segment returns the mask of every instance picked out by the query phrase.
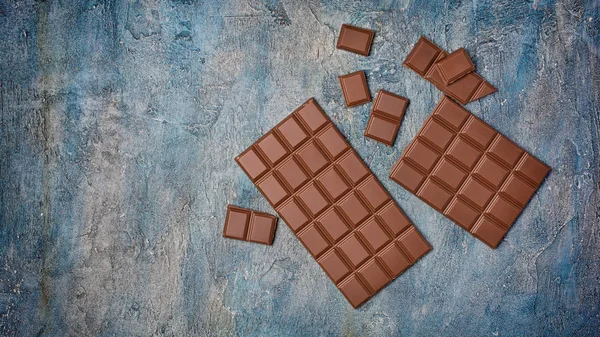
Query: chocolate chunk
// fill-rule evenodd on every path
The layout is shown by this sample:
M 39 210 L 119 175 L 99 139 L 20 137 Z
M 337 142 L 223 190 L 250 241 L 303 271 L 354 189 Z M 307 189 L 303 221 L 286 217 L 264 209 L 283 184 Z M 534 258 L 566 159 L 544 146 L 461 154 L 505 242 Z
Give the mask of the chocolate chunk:
M 438 62 L 437 61 L 437 65 L 441 75 L 444 80 L 444 84 L 448 85 L 463 77 L 463 76 L 474 71 L 475 67 L 467 53 L 464 48 L 460 48 Z
M 372 42 L 374 34 L 374 31 L 345 24 L 343 24 L 341 29 L 336 48 L 348 51 L 359 54 L 365 56 L 369 55 Z
M 400 158 L 391 170 L 390 178 L 420 198 L 492 248 L 496 248 L 550 171 L 549 167 L 528 153 L 445 95 L 431 114 L 426 120 L 414 140 L 409 144 Z
M 449 54 L 425 37 L 421 37 L 407 57 L 403 65 L 415 71 L 422 77 L 433 83 L 438 89 L 459 102 L 464 105 L 484 97 L 497 91 L 497 89 L 475 72 L 469 72 L 448 85 L 439 68 L 440 64 Z
M 371 98 L 364 71 L 359 71 L 339 77 L 339 79 L 343 94 L 347 107 L 350 107 L 366 103 L 371 101 Z
M 408 103 L 408 99 L 380 89 L 376 97 L 364 135 L 365 136 L 383 143 L 389 146 L 392 146 L 394 142 Z
M 247 241 L 271 245 L 272 243 L 276 226 L 277 218 L 269 214 L 250 210 L 230 205 L 228 205 L 227 213 L 223 233 L 223 237 L 246 241 Z
M 239 156 L 235 160 L 288 225 L 308 251 L 355 309 L 373 296 L 381 289 L 428 252 L 431 248 L 403 212 L 317 104 L 314 99 L 310 99 Z M 396 105 L 380 105 L 384 112 L 401 118 L 401 112 L 395 109 Z M 529 165 L 522 171 L 532 171 Z

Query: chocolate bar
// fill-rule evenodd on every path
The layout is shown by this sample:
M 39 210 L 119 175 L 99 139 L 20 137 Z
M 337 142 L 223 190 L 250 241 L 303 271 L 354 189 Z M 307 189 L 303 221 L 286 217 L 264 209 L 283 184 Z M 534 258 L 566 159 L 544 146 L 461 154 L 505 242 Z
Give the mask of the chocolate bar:
M 365 136 L 383 143 L 389 146 L 392 146 L 394 142 L 408 103 L 408 99 L 380 89 L 378 93 L 372 108 L 368 123 L 363 136 Z
M 271 245 L 273 240 L 277 219 L 275 216 L 265 213 L 242 208 L 231 205 L 228 205 L 227 213 L 223 233 L 224 237 L 234 239 Z
M 548 166 L 528 153 L 448 97 L 444 95 L 431 115 L 427 118 L 418 134 L 407 147 L 391 171 L 390 178 L 417 196 L 492 248 L 496 248 L 523 210 L 550 170 Z
M 433 83 L 438 89 L 459 102 L 464 105 L 470 102 L 477 100 L 497 91 L 497 89 L 475 72 L 471 72 L 461 77 L 451 84 L 447 84 L 439 68 L 440 62 L 446 58 L 448 54 L 438 46 L 426 38 L 422 36 L 407 57 L 403 65 L 415 71 L 422 77 Z
M 339 76 L 339 79 L 343 94 L 347 107 L 351 107 L 369 102 L 371 101 L 371 98 L 364 71 L 359 71 L 342 76 Z
M 236 161 L 297 237 L 355 309 L 361 305 L 429 251 L 431 247 L 344 138 L 312 97 L 237 157 Z
M 336 48 L 348 51 L 359 54 L 365 56 L 369 55 L 372 42 L 375 31 L 344 24 L 343 23 L 337 43 Z

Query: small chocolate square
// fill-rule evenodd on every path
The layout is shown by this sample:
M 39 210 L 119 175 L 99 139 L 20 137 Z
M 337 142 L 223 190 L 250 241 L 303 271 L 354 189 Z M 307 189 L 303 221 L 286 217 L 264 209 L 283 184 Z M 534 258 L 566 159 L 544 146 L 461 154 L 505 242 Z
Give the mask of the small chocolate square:
M 373 30 L 361 28 L 345 24 L 343 24 L 340 33 L 337 43 L 336 48 L 348 51 L 359 54 L 364 56 L 368 56 L 370 51 L 371 46 L 374 34 Z
M 364 71 L 359 71 L 352 73 L 339 77 L 339 79 L 346 104 L 347 107 L 351 107 L 366 103 L 371 101 L 371 98 L 366 78 Z
M 469 56 L 464 48 L 461 48 L 453 52 L 443 59 L 437 63 L 439 70 L 444 80 L 446 85 L 453 83 L 467 74 L 473 72 L 475 69 L 475 67 Z

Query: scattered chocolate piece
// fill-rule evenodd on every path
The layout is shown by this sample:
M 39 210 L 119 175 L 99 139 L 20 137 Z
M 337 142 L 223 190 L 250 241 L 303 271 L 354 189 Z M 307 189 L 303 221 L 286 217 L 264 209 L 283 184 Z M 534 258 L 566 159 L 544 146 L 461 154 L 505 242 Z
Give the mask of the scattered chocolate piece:
M 438 56 L 444 51 L 435 44 L 428 39 L 423 36 L 421 36 L 419 40 L 415 45 L 407 57 L 403 64 L 405 66 L 417 72 L 420 76 L 424 77 L 427 72 L 433 63 L 439 60 Z M 446 54 L 444 57 L 448 55 Z
M 465 49 L 464 48 L 460 48 L 438 62 L 437 61 L 437 65 L 441 75 L 444 80 L 444 84 L 448 85 L 452 83 L 475 70 L 475 67 Z
M 343 76 L 339 76 L 340 83 L 347 107 L 351 107 L 366 103 L 371 101 L 371 98 L 364 71 L 358 71 Z
M 431 247 L 344 138 L 315 101 L 311 98 L 236 158 L 237 162 L 348 300 L 356 309 L 429 251 Z
M 419 75 L 433 83 L 438 89 L 459 102 L 464 105 L 470 102 L 477 100 L 497 91 L 497 89 L 475 72 L 471 72 L 452 83 L 447 85 L 439 69 L 439 63 L 449 55 L 446 52 L 425 37 L 421 37 L 404 62 L 403 65 L 417 72 Z
M 227 213 L 223 233 L 223 237 L 234 239 L 271 245 L 273 240 L 277 219 L 275 216 L 266 213 L 254 211 L 230 205 L 228 205 Z
M 336 48 L 348 51 L 359 54 L 365 56 L 369 55 L 372 42 L 374 34 L 374 31 L 345 24 L 343 24 L 341 29 Z
M 496 248 L 551 169 L 445 95 L 427 119 L 418 134 L 405 150 L 391 171 L 390 178 L 420 198 L 492 248 Z
M 381 89 L 377 95 L 371 111 L 370 118 L 364 133 L 365 136 L 390 146 L 392 146 L 394 142 L 408 103 L 408 99 Z

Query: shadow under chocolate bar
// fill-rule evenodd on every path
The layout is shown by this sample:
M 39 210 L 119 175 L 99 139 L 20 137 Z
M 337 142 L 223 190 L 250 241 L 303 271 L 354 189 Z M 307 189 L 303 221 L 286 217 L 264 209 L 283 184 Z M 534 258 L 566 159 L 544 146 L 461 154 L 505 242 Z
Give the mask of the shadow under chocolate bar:
M 236 161 L 327 274 L 355 309 L 360 306 L 428 252 L 431 247 L 325 114 L 315 100 L 311 98 L 237 157 Z
M 425 37 L 421 37 L 407 57 L 403 65 L 415 71 L 422 77 L 433 83 L 438 89 L 459 102 L 464 105 L 484 97 L 497 91 L 497 89 L 475 72 L 471 72 L 448 84 L 442 75 L 437 63 L 447 57 L 448 53 L 432 42 Z
M 406 148 L 400 158 L 391 170 L 390 178 L 443 214 L 492 248 L 496 248 L 514 223 L 550 171 L 549 167 L 511 141 L 448 97 L 444 95 L 414 139 Z

